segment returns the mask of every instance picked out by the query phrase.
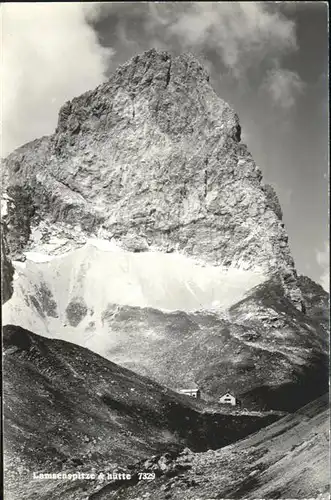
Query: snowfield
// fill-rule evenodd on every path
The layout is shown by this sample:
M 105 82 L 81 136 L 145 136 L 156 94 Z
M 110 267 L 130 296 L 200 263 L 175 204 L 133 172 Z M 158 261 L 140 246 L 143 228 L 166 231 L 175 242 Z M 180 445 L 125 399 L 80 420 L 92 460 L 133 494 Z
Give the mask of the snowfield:
M 84 345 L 88 345 L 91 334 L 101 336 L 97 343 L 101 342 L 105 333 L 109 337 L 108 329 L 104 321 L 105 312 L 111 306 L 124 305 L 168 311 L 224 310 L 243 298 L 246 292 L 266 279 L 264 275 L 250 271 L 233 268 L 227 269 L 219 267 L 199 265 L 195 260 L 176 253 L 168 254 L 154 251 L 138 253 L 128 252 L 108 241 L 99 239 L 91 239 L 82 248 L 57 256 L 49 255 L 35 251 L 26 253 L 26 263 L 15 263 L 16 276 L 13 297 L 3 306 L 3 324 L 16 324 L 45 336 L 55 336 Z M 76 317 L 68 318 L 68 311 Z

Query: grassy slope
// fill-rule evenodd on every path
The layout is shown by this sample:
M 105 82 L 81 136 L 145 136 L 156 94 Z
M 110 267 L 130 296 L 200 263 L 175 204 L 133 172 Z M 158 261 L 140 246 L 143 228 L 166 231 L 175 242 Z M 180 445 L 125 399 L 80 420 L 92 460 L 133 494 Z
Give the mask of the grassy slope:
M 219 450 L 205 453 L 193 453 L 187 449 L 175 458 L 164 456 L 155 458 L 152 464 L 148 464 L 147 470 L 153 470 L 157 476 L 155 480 L 148 483 L 141 481 L 131 485 L 118 483 L 116 490 L 111 483 L 89 497 L 89 500 L 136 500 L 140 499 L 167 500 L 222 499 L 226 498 L 254 500 L 258 498 L 274 499 L 279 498 L 293 498 L 298 499 L 311 498 L 328 499 L 330 477 L 329 468 L 329 424 L 328 395 L 309 404 L 295 413 L 284 418 L 241 441 Z M 141 470 L 144 464 L 138 464 L 136 470 Z
M 242 415 L 233 416 L 204 412 L 189 398 L 177 394 L 146 378 L 129 371 L 84 348 L 64 341 L 44 338 L 18 327 L 5 326 L 3 338 L 4 358 L 4 438 L 7 489 L 11 491 L 12 498 L 31 498 L 50 498 L 42 494 L 32 497 L 39 487 L 31 483 L 32 472 L 50 472 L 88 470 L 94 467 L 103 469 L 123 466 L 154 453 L 179 450 L 186 446 L 202 451 L 211 447 L 218 448 L 257 430 L 276 419 L 277 415 L 255 416 Z M 64 498 L 62 489 L 59 498 Z

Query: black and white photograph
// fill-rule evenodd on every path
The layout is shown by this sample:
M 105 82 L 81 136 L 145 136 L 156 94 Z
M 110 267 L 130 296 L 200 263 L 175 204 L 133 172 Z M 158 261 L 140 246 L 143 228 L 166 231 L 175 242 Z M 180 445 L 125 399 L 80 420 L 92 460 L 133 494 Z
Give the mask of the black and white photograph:
M 2 379 L 2 457 L 3 500 L 330 500 L 330 416 L 329 412 L 330 316 L 329 289 L 329 7 L 327 2 L 147 2 L 3 2 L 0 6 L 1 30 L 0 92 Z

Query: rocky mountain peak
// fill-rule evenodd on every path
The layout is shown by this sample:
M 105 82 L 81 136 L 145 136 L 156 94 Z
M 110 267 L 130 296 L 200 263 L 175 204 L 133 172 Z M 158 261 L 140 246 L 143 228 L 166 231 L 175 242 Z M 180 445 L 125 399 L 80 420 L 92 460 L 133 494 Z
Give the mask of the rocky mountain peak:
M 5 162 L 9 187 L 17 193 L 20 187 L 28 191 L 34 210 L 29 224 L 36 230 L 43 225 L 42 238 L 46 239 L 66 228 L 80 228 L 82 234 L 100 236 L 134 252 L 153 250 L 164 252 L 177 252 L 193 257 L 203 264 L 254 270 L 267 274 L 280 273 L 288 296 L 301 308 L 302 295 L 296 284 L 296 274 L 277 196 L 272 188 L 262 183 L 262 175 L 247 148 L 241 141 L 239 118 L 229 105 L 217 96 L 210 84 L 206 71 L 192 55 L 186 54 L 177 57 L 153 49 L 135 57 L 117 69 L 107 82 L 66 103 L 60 110 L 57 127 L 53 135 L 30 143 L 13 152 Z M 36 245 L 32 232 L 29 244 L 31 249 Z M 22 237 L 22 249 L 27 246 Z
M 240 141 L 240 127 L 238 117 L 225 102 L 220 100 L 212 91 L 209 82 L 209 76 L 199 62 L 190 53 L 175 57 L 166 52 L 159 52 L 153 49 L 134 57 L 125 64 L 119 67 L 106 83 L 64 104 L 59 113 L 58 123 L 54 140 L 54 151 L 58 153 L 58 148 L 65 144 L 63 133 L 71 136 L 71 146 L 75 142 L 72 137 L 80 133 L 95 131 L 100 134 L 105 130 L 123 126 L 123 120 L 129 126 L 137 125 L 147 118 L 151 121 L 156 121 L 159 127 L 173 138 L 177 135 L 190 137 L 192 133 L 192 120 L 198 118 L 202 110 L 197 101 L 202 99 L 203 94 L 207 93 L 203 108 L 208 107 L 208 113 L 212 115 L 213 107 L 217 104 L 215 111 L 215 122 L 221 118 L 219 125 L 227 128 L 227 134 Z M 199 129 L 203 128 L 205 120 L 202 113 L 200 123 L 196 124 Z M 143 103 L 148 100 L 148 116 Z M 181 107 L 180 117 L 178 113 L 178 107 Z

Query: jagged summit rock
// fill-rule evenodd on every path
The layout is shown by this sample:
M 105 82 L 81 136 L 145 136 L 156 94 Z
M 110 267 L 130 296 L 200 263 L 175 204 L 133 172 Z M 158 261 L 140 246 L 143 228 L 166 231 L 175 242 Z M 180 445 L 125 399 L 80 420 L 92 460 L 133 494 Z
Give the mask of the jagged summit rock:
M 5 160 L 6 178 L 11 191 L 28 193 L 34 208 L 30 223 L 35 228 L 46 219 L 50 234 L 56 233 L 57 223 L 80 228 L 84 233 L 97 235 L 101 232 L 106 239 L 115 241 L 130 251 L 158 250 L 165 252 L 177 251 L 209 264 L 258 270 L 267 274 L 280 273 L 288 296 L 300 309 L 302 297 L 296 282 L 296 274 L 275 191 L 262 183 L 262 174 L 240 137 L 241 130 L 237 115 L 228 104 L 218 97 L 210 85 L 208 74 L 192 55 L 186 54 L 177 57 L 153 49 L 135 57 L 117 69 L 107 82 L 64 104 L 60 111 L 57 127 L 54 134 L 29 143 L 16 150 Z M 21 250 L 27 245 L 23 236 L 20 240 Z M 11 230 L 16 222 L 11 220 Z

